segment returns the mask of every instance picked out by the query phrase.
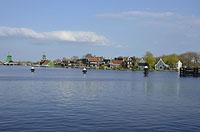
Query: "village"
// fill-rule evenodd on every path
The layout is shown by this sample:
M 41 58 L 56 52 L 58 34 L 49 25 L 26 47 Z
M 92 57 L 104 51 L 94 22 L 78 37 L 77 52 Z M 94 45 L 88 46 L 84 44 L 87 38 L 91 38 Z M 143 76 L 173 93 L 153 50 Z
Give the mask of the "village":
M 129 57 L 120 56 L 112 59 L 107 58 L 100 56 L 96 56 L 91 54 L 87 54 L 80 58 L 76 56 L 75 56 L 68 58 L 65 57 L 61 59 L 51 60 L 44 54 L 42 56 L 40 60 L 36 62 L 26 61 L 15 61 L 13 60 L 13 56 L 9 53 L 6 57 L 5 62 L 1 61 L 0 60 L 0 65 L 12 66 L 15 65 L 27 66 L 42 67 L 53 67 L 74 68 L 82 68 L 84 67 L 88 69 L 93 69 L 114 70 L 143 70 L 147 64 L 150 70 L 167 71 L 165 70 L 175 71 L 179 70 L 182 67 L 199 67 L 200 65 L 200 56 L 198 53 L 192 52 L 187 52 L 180 55 L 173 54 L 160 56 L 161 57 L 154 57 L 154 55 L 150 52 L 146 52 L 145 56 L 140 58 L 135 56 Z

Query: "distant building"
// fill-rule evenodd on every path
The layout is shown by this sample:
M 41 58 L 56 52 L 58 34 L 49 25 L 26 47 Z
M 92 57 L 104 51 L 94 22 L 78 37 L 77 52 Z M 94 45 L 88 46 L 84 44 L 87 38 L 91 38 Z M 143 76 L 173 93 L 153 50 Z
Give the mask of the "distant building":
M 176 64 L 177 71 L 178 69 L 179 71 L 182 66 L 182 62 L 179 60 Z
M 3 62 L 0 61 L 0 65 L 3 65 Z
M 6 62 L 10 63 L 13 62 L 12 57 L 11 53 L 10 55 L 9 53 L 6 58 Z
M 50 65 L 48 65 L 50 61 L 48 60 L 45 54 L 43 54 L 42 57 L 41 61 L 39 63 L 40 66 L 43 67 L 48 67 Z
M 109 59 L 103 59 L 104 64 L 108 66 L 110 65 L 111 60 Z
M 169 65 L 165 64 L 163 60 L 160 58 L 160 59 L 157 63 L 156 65 L 155 63 L 155 70 L 165 70 L 169 69 Z
M 145 66 L 148 66 L 148 62 L 147 64 L 146 62 L 143 57 L 142 59 L 140 59 L 139 63 L 138 61 L 138 66 L 139 70 L 143 70 Z
M 104 64 L 103 57 L 89 56 L 86 57 L 87 63 L 87 65 L 92 68 L 100 68 L 98 67 L 102 64 Z
M 13 62 L 12 55 L 10 54 L 8 54 L 6 58 L 6 63 L 5 61 L 4 65 L 17 65 L 17 63 Z
M 127 68 L 130 69 L 131 69 L 134 64 L 134 59 L 136 58 L 132 57 L 128 57 L 126 61 Z
M 123 60 L 112 60 L 110 63 L 110 67 L 112 68 L 116 68 L 120 66 L 122 66 L 123 62 Z
M 50 61 L 48 60 L 41 60 L 40 62 L 40 66 L 44 67 L 48 67 L 48 65 Z

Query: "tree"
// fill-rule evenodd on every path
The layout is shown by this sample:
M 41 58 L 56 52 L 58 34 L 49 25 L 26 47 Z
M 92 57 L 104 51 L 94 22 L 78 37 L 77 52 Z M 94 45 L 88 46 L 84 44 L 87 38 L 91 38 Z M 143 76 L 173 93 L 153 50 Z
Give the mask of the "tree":
M 150 69 L 154 68 L 155 62 L 156 64 L 156 59 L 152 53 L 148 51 L 148 53 L 147 51 L 144 57 L 144 58 L 147 64 L 148 63 L 150 67 Z
M 80 58 L 77 56 L 73 56 L 70 58 L 72 62 L 73 60 L 74 62 L 78 60 Z
M 189 66 L 187 67 L 198 66 L 199 65 L 200 55 L 200 54 L 199 54 L 195 52 L 188 52 L 184 53 L 179 56 L 181 61 L 182 61 L 184 65 Z
M 87 53 L 87 54 L 82 57 L 84 58 L 88 58 L 94 56 L 90 53 Z
M 178 55 L 174 54 L 169 54 L 171 55 L 164 55 L 161 57 L 165 63 L 169 65 L 171 69 L 172 68 L 176 68 L 176 63 L 177 63 L 179 59 Z
M 69 59 L 65 57 L 63 57 L 62 62 L 64 66 L 68 66 L 68 64 L 70 60 L 71 59 Z

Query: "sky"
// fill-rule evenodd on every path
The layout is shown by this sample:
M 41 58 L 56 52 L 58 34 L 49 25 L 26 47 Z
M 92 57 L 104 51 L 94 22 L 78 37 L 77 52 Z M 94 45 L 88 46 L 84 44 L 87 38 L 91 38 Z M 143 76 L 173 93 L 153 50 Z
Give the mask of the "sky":
M 146 51 L 150 51 L 156 56 L 167 54 L 175 53 L 179 54 L 188 51 L 200 52 L 200 0 L 0 0 L 0 60 L 4 61 L 6 56 L 8 53 L 12 54 L 14 60 L 40 60 L 43 53 L 46 54 L 49 59 L 54 59 L 73 56 L 77 56 L 81 57 L 87 53 L 91 53 L 98 56 L 112 57 L 119 56 L 137 56 L 142 57 Z

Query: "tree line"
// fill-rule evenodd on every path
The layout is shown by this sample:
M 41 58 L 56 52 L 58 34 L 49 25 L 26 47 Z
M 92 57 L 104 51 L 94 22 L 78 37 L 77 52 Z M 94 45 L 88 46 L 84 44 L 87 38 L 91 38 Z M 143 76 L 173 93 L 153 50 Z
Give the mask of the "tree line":
M 181 54 L 175 54 L 161 55 L 163 56 L 156 57 L 150 52 L 146 52 L 145 56 L 144 54 L 144 59 L 149 65 L 151 69 L 154 69 L 154 67 L 157 61 L 158 61 L 161 57 L 163 61 L 170 66 L 171 69 L 175 69 L 176 67 L 176 63 L 180 60 L 183 64 L 183 66 L 192 67 L 200 67 L 200 53 L 194 52 L 188 51 L 190 52 L 186 52 Z

